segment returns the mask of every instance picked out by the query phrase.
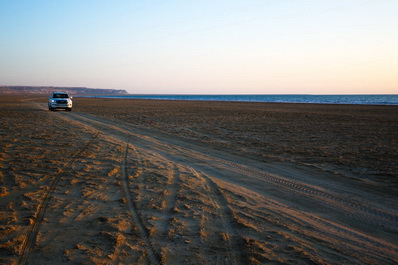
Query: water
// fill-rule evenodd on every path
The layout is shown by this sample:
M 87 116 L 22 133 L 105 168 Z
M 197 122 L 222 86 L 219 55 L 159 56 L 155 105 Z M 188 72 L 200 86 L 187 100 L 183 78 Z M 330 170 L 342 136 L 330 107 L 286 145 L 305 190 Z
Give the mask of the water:
M 167 100 L 189 100 L 212 101 L 230 101 L 253 102 L 268 102 L 291 103 L 308 103 L 331 104 L 351 104 L 374 105 L 398 105 L 398 94 L 393 95 L 129 95 L 107 96 L 92 96 L 95 97 L 118 98 L 150 99 Z

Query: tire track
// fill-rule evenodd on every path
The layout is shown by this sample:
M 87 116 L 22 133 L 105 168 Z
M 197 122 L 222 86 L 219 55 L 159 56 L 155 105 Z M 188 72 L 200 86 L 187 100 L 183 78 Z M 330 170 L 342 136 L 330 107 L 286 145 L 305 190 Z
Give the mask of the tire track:
M 139 140 L 138 144 L 147 151 L 152 150 L 156 150 L 160 154 L 164 154 L 172 160 L 180 163 L 180 157 L 184 157 L 184 161 L 189 160 L 189 158 L 193 158 L 200 163 L 212 161 L 213 162 L 209 169 L 213 169 L 222 168 L 254 179 L 257 181 L 275 186 L 287 191 L 302 195 L 305 198 L 311 199 L 322 204 L 330 206 L 334 209 L 343 212 L 344 214 L 353 216 L 370 224 L 376 224 L 380 226 L 389 226 L 397 227 L 398 221 L 398 216 L 396 212 L 377 208 L 364 202 L 355 201 L 345 196 L 321 188 L 317 186 L 309 185 L 296 181 L 292 180 L 288 177 L 282 177 L 246 167 L 241 164 L 230 162 L 225 159 L 220 159 L 215 156 L 208 155 L 202 151 L 191 150 L 184 145 L 179 145 L 177 141 L 177 148 L 172 144 L 137 133 L 129 133 L 127 125 L 121 126 L 122 129 L 118 128 L 110 121 L 101 122 L 96 119 L 82 117 L 76 119 L 81 121 L 84 120 L 91 121 L 91 126 L 95 128 L 104 128 L 115 137 L 123 137 L 123 139 L 132 136 Z M 338 229 L 331 227 L 339 233 L 350 236 L 354 236 L 364 242 L 368 241 L 373 243 L 378 240 L 370 236 L 361 237 L 362 234 L 356 232 L 350 229 Z M 330 228 L 329 224 L 324 222 L 317 221 L 316 222 Z M 173 155 L 170 151 L 174 151 Z M 381 244 L 385 245 L 380 241 Z
M 300 190 L 303 192 L 320 196 L 339 202 L 343 202 L 360 210 L 371 212 L 375 215 L 383 216 L 389 218 L 393 221 L 398 221 L 398 215 L 392 212 L 384 211 L 367 205 L 363 205 L 359 202 L 352 203 L 351 200 L 329 193 L 325 192 L 314 186 L 305 185 L 305 184 L 290 180 L 286 178 L 276 176 L 248 168 L 241 165 L 229 162 L 226 160 L 222 160 L 218 158 L 192 150 L 158 141 L 150 137 L 131 132 L 126 129 L 122 129 L 119 127 L 97 120 L 92 117 L 81 116 L 75 113 L 73 114 L 67 113 L 79 119 L 83 119 L 101 126 L 106 127 L 125 134 L 128 136 L 133 136 L 151 143 L 171 148 L 187 155 L 192 154 L 197 157 L 201 157 L 201 159 L 214 160 L 218 162 L 225 168 L 229 169 L 234 168 L 241 171 L 240 173 L 251 173 L 253 177 L 264 177 L 259 179 L 261 180 L 265 177 L 268 181 L 281 186 L 290 187 L 296 190 Z
M 372 255 L 379 258 L 381 253 L 384 259 L 386 256 L 383 252 L 383 248 L 385 252 L 385 248 L 386 246 L 384 242 L 382 243 L 367 236 L 363 234 L 358 233 L 345 227 L 333 223 L 329 221 L 314 215 L 307 214 L 306 216 L 311 219 L 311 220 L 336 232 L 337 233 L 333 233 L 333 237 L 338 237 L 342 241 L 352 240 L 352 238 L 358 239 L 365 244 L 370 243 L 372 247 L 368 253 L 373 252 Z M 391 244 L 388 244 L 388 248 L 394 250 L 395 252 L 398 251 L 398 247 Z M 338 236 L 345 233 L 346 237 Z M 352 245 L 354 245 L 356 241 L 352 241 Z M 358 250 L 357 253 L 359 255 L 361 254 Z M 376 249 L 379 248 L 379 251 Z
M 65 222 L 73 222 L 76 220 L 86 212 L 87 212 L 87 208 L 91 206 L 80 203 L 82 202 L 78 200 L 72 200 L 74 201 L 69 201 L 60 207 L 63 209 L 67 211 L 70 209 L 78 209 L 78 210 L 65 216 Z M 105 149 L 101 149 L 101 154 L 95 153 L 96 154 L 95 158 L 84 158 L 87 160 L 100 160 L 107 156 L 110 152 L 115 152 L 115 150 L 121 145 L 110 141 L 106 141 L 110 145 L 109 147 Z M 74 183 L 70 183 L 69 189 L 72 190 L 74 189 L 76 184 Z M 81 177 L 77 177 L 69 180 L 82 180 L 82 178 Z
M 365 220 L 370 223 L 380 225 L 384 225 L 384 222 L 388 222 L 393 226 L 397 226 L 398 220 L 398 216 L 396 213 L 376 208 L 365 204 L 342 196 L 338 196 L 331 192 L 324 191 L 314 186 L 305 185 L 305 184 L 285 178 L 276 176 L 248 168 L 241 165 L 214 157 L 195 151 L 184 148 L 180 146 L 176 148 L 175 146 L 166 143 L 160 142 L 147 136 L 129 132 L 124 128 L 122 129 L 111 124 L 96 120 L 91 117 L 85 117 L 75 114 L 71 114 L 76 117 L 117 131 L 124 134 L 138 138 L 147 142 L 176 150 L 190 157 L 195 156 L 196 158 L 200 157 L 201 160 L 210 160 L 215 161 L 224 168 L 234 171 L 240 174 L 249 175 L 261 181 L 266 181 L 271 184 L 276 185 L 284 189 L 295 192 L 314 199 L 319 202 L 324 203 L 334 208 L 345 209 L 349 215 Z M 162 150 L 167 152 L 169 150 Z
M 255 213 L 257 218 L 266 218 L 263 222 L 269 222 L 285 232 L 299 235 L 300 239 L 311 245 L 315 239 L 328 248 L 337 250 L 342 253 L 346 253 L 347 256 L 354 256 L 359 260 L 364 251 L 370 256 L 377 260 L 383 259 L 388 265 L 391 261 L 390 259 L 398 250 L 397 246 L 377 237 L 373 237 L 349 227 L 344 224 L 339 224 L 317 215 L 292 208 L 266 197 L 262 196 L 258 199 L 264 202 L 266 206 L 260 214 Z M 278 216 L 290 224 L 289 228 L 284 225 L 279 223 L 277 219 L 268 219 L 268 216 Z M 247 209 L 237 206 L 239 211 L 246 213 Z M 241 191 L 243 195 L 246 191 Z M 340 245 L 342 241 L 345 245 Z M 232 187 L 232 190 L 237 189 Z
M 148 262 L 151 264 L 160 264 L 159 258 L 154 249 L 151 243 L 148 233 L 147 229 L 143 223 L 135 202 L 132 197 L 128 182 L 127 165 L 128 153 L 129 147 L 129 143 L 126 143 L 122 161 L 122 184 L 126 199 L 128 208 L 134 223 L 138 230 L 139 235 L 144 244 L 144 248 L 147 254 L 148 258 Z
M 48 190 L 44 196 L 42 203 L 40 204 L 36 213 L 36 218 L 35 218 L 28 234 L 23 243 L 21 256 L 17 264 L 28 264 L 29 255 L 33 249 L 36 242 L 36 239 L 42 223 L 50 201 L 55 190 L 61 178 L 71 171 L 72 167 L 79 155 L 86 151 L 90 145 L 97 137 L 99 133 L 97 133 L 79 150 L 76 153 L 70 160 L 65 163 L 63 171 L 61 168 L 59 171 L 54 177 L 52 181 Z
M 246 245 L 242 237 L 238 233 L 234 227 L 234 224 L 236 227 L 237 222 L 229 205 L 226 199 L 218 185 L 209 177 L 204 174 L 200 174 L 193 167 L 188 167 L 192 173 L 194 175 L 198 178 L 204 180 L 204 181 L 210 189 L 210 192 L 214 195 L 216 207 L 219 208 L 222 223 L 227 235 L 226 237 L 229 251 L 228 256 L 228 260 L 225 260 L 226 264 L 247 264 L 247 257 L 242 253 L 246 253 L 244 249 Z
M 162 223 L 159 227 L 159 234 L 161 238 L 167 238 L 168 227 L 169 227 L 171 222 L 173 213 L 174 213 L 174 209 L 176 206 L 178 191 L 181 181 L 179 174 L 180 173 L 176 165 L 174 165 L 173 172 L 173 177 L 172 181 L 170 185 L 169 193 L 166 198 L 166 205 L 163 211 L 164 213 L 164 217 Z
M 306 196 L 311 197 L 320 202 L 326 203 L 336 209 L 336 204 L 338 204 L 340 209 L 347 209 L 345 210 L 353 216 L 352 210 L 354 209 L 363 213 L 361 214 L 358 213 L 354 215 L 371 223 L 375 223 L 379 225 L 381 224 L 374 219 L 382 219 L 396 225 L 398 221 L 398 215 L 393 212 L 390 212 L 375 208 L 342 196 L 337 196 L 332 193 L 324 191 L 318 188 L 284 178 L 279 177 L 252 169 L 233 163 L 217 159 L 217 161 L 222 167 L 236 172 L 240 174 L 247 175 L 254 177 L 280 187 Z

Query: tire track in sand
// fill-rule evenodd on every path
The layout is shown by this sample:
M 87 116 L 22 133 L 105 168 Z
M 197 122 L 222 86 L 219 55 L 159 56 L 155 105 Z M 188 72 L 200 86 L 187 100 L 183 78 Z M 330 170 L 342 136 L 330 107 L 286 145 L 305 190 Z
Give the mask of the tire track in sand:
M 144 244 L 144 248 L 147 254 L 149 264 L 160 264 L 159 258 L 154 249 L 151 243 L 148 233 L 147 229 L 143 223 L 135 202 L 132 197 L 128 181 L 127 166 L 129 143 L 126 143 L 125 149 L 123 154 L 122 165 L 121 164 L 122 170 L 122 184 L 125 195 L 127 201 L 127 205 L 133 221 L 138 230 L 139 235 Z
M 355 215 L 357 218 L 371 224 L 376 224 L 380 226 L 389 225 L 391 227 L 397 227 L 398 216 L 395 211 L 383 208 L 379 209 L 370 204 L 365 201 L 354 201 L 350 198 L 341 194 L 316 186 L 292 180 L 288 177 L 281 177 L 256 169 L 249 168 L 241 163 L 235 163 L 231 162 L 226 159 L 221 159 L 216 156 L 206 154 L 198 149 L 200 151 L 191 150 L 185 145 L 167 143 L 161 140 L 156 140 L 138 132 L 133 134 L 127 129 L 127 125 L 122 126 L 123 129 L 116 127 L 112 121 L 105 121 L 99 118 L 93 118 L 89 116 L 82 117 L 77 114 L 77 119 L 88 121 L 94 127 L 101 127 L 106 128 L 111 135 L 121 136 L 122 139 L 131 136 L 135 137 L 138 141 L 139 145 L 147 149 L 154 149 L 163 153 L 174 151 L 171 156 L 177 162 L 181 162 L 180 158 L 182 154 L 186 157 L 190 158 L 194 157 L 198 163 L 202 161 L 213 161 L 213 168 L 223 168 L 248 177 L 252 178 L 254 183 L 274 185 L 287 191 L 297 193 L 304 196 L 304 198 L 311 199 L 321 204 L 325 204 L 348 215 Z M 370 236 L 365 236 L 367 240 L 376 241 Z M 161 149 L 158 145 L 154 148 L 151 144 L 156 144 L 161 143 Z M 180 147 L 177 154 L 175 153 L 176 145 Z
M 243 253 L 247 252 L 241 249 L 245 248 L 246 244 L 241 236 L 233 226 L 238 224 L 230 207 L 228 202 L 220 188 L 212 179 L 204 174 L 199 174 L 194 168 L 187 166 L 192 173 L 192 174 L 198 178 L 203 180 L 209 188 L 214 198 L 213 202 L 215 205 L 215 207 L 219 209 L 221 218 L 222 224 L 226 232 L 224 235 L 229 251 L 227 254 L 227 260 L 220 262 L 223 264 L 246 264 L 247 258 Z
M 261 178 L 261 180 L 280 187 L 303 195 L 309 197 L 311 197 L 315 200 L 328 205 L 334 208 L 346 209 L 346 212 L 353 216 L 355 216 L 368 222 L 379 225 L 388 222 L 394 225 L 398 223 L 398 216 L 395 212 L 391 212 L 375 208 L 367 204 L 337 195 L 333 193 L 322 190 L 314 186 L 307 185 L 302 183 L 262 172 L 237 164 L 217 159 L 218 163 L 225 168 L 240 174 L 249 175 L 256 178 Z
M 168 227 L 169 227 L 172 220 L 172 216 L 174 212 L 176 205 L 178 195 L 178 191 L 181 181 L 180 177 L 179 176 L 180 172 L 177 167 L 177 165 L 174 165 L 173 172 L 173 178 L 170 184 L 170 187 L 168 191 L 169 193 L 166 198 L 165 201 L 164 216 L 162 223 L 159 227 L 159 234 L 161 238 L 167 238 Z
M 18 264 L 28 264 L 29 255 L 33 249 L 36 242 L 36 239 L 52 196 L 58 184 L 61 179 L 65 174 L 69 173 L 74 163 L 80 154 L 87 150 L 90 145 L 97 137 L 99 133 L 97 133 L 80 149 L 79 149 L 71 159 L 65 163 L 63 169 L 59 169 L 59 171 L 54 177 L 47 192 L 46 193 L 43 200 L 39 206 L 36 213 L 36 217 L 33 221 L 31 228 L 29 230 L 28 234 L 23 243 L 21 255 Z
M 195 151 L 162 142 L 161 145 L 170 149 L 177 150 L 189 157 L 193 155 L 197 158 L 201 158 L 205 160 L 211 159 L 212 161 L 216 161 L 222 167 L 236 172 L 240 174 L 249 175 L 260 180 L 303 195 L 314 199 L 319 202 L 324 203 L 335 208 L 345 209 L 345 212 L 350 214 L 350 215 L 374 224 L 383 226 L 385 222 L 387 222 L 394 226 L 398 223 L 398 216 L 395 212 L 379 209 L 367 204 L 344 197 L 331 192 L 326 191 L 315 186 L 305 184 L 286 178 L 277 176 L 248 168 L 244 166 L 214 157 Z M 155 143 L 160 144 L 159 141 L 147 136 L 138 133 L 134 133 L 116 126 L 109 121 L 105 122 L 86 115 L 84 117 L 80 115 L 74 114 L 76 118 L 84 119 L 87 122 L 106 127 L 116 132 L 122 133 L 128 136 L 133 136 L 145 141 L 155 144 Z

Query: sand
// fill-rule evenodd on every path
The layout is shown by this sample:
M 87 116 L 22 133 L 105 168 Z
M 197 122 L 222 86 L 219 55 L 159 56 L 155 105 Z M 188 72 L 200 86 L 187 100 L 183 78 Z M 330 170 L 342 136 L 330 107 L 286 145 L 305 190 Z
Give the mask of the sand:
M 398 106 L 371 106 L 171 101 L 75 98 L 73 112 L 48 111 L 45 97 L 0 96 L 0 264 L 393 264 L 398 262 L 398 182 L 397 178 L 398 144 Z

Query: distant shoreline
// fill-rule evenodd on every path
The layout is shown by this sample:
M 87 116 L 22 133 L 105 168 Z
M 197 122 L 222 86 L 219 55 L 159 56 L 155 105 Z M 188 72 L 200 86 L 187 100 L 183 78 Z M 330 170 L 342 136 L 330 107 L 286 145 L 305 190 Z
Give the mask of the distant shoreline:
M 101 89 L 97 88 L 79 87 L 66 87 L 44 86 L 0 86 L 0 94 L 7 95 L 20 95 L 27 94 L 31 95 L 34 94 L 45 95 L 49 94 L 54 91 L 61 91 L 66 92 L 72 95 L 126 95 L 127 91 L 123 90 L 113 89 Z
M 301 95 L 297 94 L 291 95 L 182 95 L 184 94 L 176 95 L 168 95 L 164 94 L 160 95 L 149 94 L 145 95 L 131 94 L 125 95 L 78 95 L 78 97 L 112 98 L 131 99 L 165 100 L 177 100 L 200 101 L 214 101 L 237 102 L 256 102 L 279 103 L 299 103 L 322 104 L 332 104 L 377 105 L 398 105 L 398 94 L 384 95 L 314 95 Z

